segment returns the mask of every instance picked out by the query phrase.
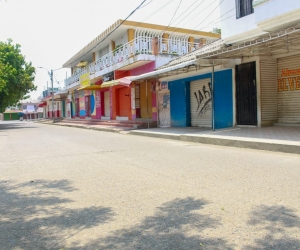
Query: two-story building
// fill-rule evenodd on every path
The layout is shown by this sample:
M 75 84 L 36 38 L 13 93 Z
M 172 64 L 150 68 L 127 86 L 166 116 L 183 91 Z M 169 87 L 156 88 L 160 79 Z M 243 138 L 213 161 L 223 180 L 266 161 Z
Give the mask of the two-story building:
M 91 119 L 114 120 L 123 120 L 150 119 L 157 122 L 157 112 L 156 81 L 132 81 L 133 77 L 145 73 L 150 72 L 175 58 L 186 54 L 198 48 L 219 38 L 219 35 L 213 33 L 139 22 L 119 20 L 112 25 L 66 62 L 63 67 L 71 68 L 72 76 L 65 81 L 66 89 L 69 93 L 68 100 L 71 106 L 72 118 Z

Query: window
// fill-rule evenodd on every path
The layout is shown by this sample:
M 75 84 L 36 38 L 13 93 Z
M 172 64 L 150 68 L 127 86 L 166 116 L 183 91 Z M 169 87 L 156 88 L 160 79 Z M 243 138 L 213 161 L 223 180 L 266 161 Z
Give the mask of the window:
M 254 13 L 253 4 L 252 5 L 253 0 L 236 0 L 236 15 L 237 19 L 248 15 Z

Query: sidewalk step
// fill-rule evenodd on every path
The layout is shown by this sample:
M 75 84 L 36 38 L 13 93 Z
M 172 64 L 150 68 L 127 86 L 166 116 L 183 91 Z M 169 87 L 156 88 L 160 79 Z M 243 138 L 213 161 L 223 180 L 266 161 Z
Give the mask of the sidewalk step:
M 120 127 L 140 128 L 147 128 L 148 126 L 148 122 L 142 121 L 129 121 L 109 120 L 94 120 L 96 119 L 91 120 L 87 120 L 81 119 L 82 120 L 76 119 L 64 119 L 60 121 L 63 123 L 77 124 L 88 125 L 94 125 Z M 157 122 L 155 121 L 150 121 L 149 123 L 149 127 L 152 128 L 157 127 Z

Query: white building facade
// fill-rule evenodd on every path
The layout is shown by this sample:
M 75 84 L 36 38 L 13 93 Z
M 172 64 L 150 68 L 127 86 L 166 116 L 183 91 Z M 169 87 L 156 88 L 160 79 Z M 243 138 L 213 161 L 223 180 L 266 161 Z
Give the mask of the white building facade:
M 225 19 L 221 22 L 222 38 L 228 48 L 235 48 L 229 53 L 219 53 L 219 57 L 241 59 L 241 64 L 235 66 L 235 90 L 236 96 L 235 103 L 236 125 L 270 126 L 276 123 L 283 124 L 300 124 L 300 47 L 298 44 L 298 34 L 300 19 L 300 1 L 296 0 L 226 0 L 220 1 L 221 17 Z M 234 49 L 236 53 L 232 52 Z

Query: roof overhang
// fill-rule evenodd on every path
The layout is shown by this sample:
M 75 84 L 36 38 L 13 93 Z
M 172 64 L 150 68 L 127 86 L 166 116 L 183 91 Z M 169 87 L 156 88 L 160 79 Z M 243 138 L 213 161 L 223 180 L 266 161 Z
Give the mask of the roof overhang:
M 227 45 L 225 45 L 217 50 L 206 53 L 199 53 L 196 57 L 200 59 L 230 59 L 246 57 L 261 56 L 271 56 L 275 58 L 287 55 L 299 54 L 300 50 L 300 24 L 296 25 L 296 26 L 276 32 L 266 34 L 244 42 Z
M 155 79 L 167 77 L 180 75 L 182 74 L 186 74 L 190 72 L 196 72 L 208 67 L 212 67 L 212 65 L 214 62 L 214 65 L 219 65 L 223 64 L 223 60 L 216 60 L 213 62 L 213 60 L 209 59 L 204 59 L 198 60 L 200 59 L 196 59 L 190 61 L 181 63 L 176 65 L 161 69 L 151 72 L 147 73 L 137 76 L 131 78 L 132 81 L 146 80 L 155 78 Z
M 81 87 L 76 90 L 97 90 L 101 89 L 101 85 L 89 85 L 87 86 Z

